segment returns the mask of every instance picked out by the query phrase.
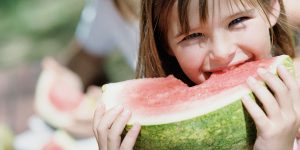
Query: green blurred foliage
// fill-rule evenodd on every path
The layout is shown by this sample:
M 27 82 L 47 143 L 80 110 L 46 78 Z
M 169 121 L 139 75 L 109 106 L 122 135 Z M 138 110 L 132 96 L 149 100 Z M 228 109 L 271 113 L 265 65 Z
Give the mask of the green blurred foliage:
M 84 0 L 1 0 L 0 3 L 0 67 L 9 67 L 26 62 L 36 61 L 47 55 L 56 55 L 65 50 L 73 36 L 75 29 L 80 17 L 81 10 L 84 4 Z
M 0 3 L 0 9 L 3 10 L 5 9 L 10 10 L 11 8 L 12 7 L 16 4 L 22 0 L 1 0 Z

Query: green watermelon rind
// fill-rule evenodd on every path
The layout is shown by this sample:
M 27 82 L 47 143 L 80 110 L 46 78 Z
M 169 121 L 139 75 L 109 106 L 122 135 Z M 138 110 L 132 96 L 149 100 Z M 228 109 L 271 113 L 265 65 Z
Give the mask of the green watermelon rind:
M 256 131 L 254 123 L 249 115 L 243 107 L 241 100 L 238 100 L 233 103 L 215 111 L 192 119 L 169 124 L 146 126 L 142 126 L 140 134 L 137 140 L 135 145 L 135 149 L 143 149 L 148 150 L 158 149 L 162 150 L 173 149 L 180 150 L 189 149 L 197 147 L 203 149 L 251 149 L 254 143 L 256 135 Z M 131 127 L 129 124 L 126 128 L 126 133 Z M 224 118 L 224 116 L 230 116 L 230 118 Z M 243 131 L 245 132 L 237 132 L 237 130 Z M 163 143 L 160 141 L 164 141 Z
M 182 150 L 199 148 L 200 149 L 210 150 L 221 149 L 231 149 L 235 150 L 246 149 L 252 149 L 254 143 L 256 138 L 256 127 L 251 117 L 244 107 L 240 98 L 226 106 L 209 113 L 187 120 L 171 123 L 159 125 L 143 125 L 135 145 L 134 149 L 152 150 L 155 149 L 165 150 L 170 149 Z M 293 60 L 287 56 L 280 56 L 276 63 L 268 70 L 277 75 L 277 68 L 278 64 L 282 64 L 290 73 L 294 74 Z M 255 101 L 255 97 L 251 91 L 247 94 Z M 131 125 L 127 125 L 123 135 L 133 126 Z

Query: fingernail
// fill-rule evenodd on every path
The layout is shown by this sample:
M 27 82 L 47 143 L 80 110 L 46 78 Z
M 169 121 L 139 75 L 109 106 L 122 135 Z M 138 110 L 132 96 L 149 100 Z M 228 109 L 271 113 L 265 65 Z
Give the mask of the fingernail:
M 141 126 L 138 124 L 134 124 L 132 128 L 133 131 L 139 131 Z
M 247 83 L 253 85 L 257 83 L 257 81 L 254 77 L 250 76 L 249 78 L 248 76 Z
M 262 75 L 268 72 L 267 71 L 267 70 L 263 68 L 258 68 L 257 70 L 258 74 Z
M 287 73 L 287 72 L 286 68 L 282 65 L 280 65 L 282 64 L 278 65 L 279 72 L 280 71 L 283 73 Z

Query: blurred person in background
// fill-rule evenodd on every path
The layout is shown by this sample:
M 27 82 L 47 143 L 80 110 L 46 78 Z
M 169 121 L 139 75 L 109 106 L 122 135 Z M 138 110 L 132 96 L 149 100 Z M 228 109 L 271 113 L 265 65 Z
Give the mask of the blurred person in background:
M 41 76 L 47 72 L 52 72 L 55 87 L 51 87 L 48 94 L 55 95 L 50 97 L 56 99 L 63 100 L 71 104 L 73 99 L 91 99 L 95 102 L 101 89 L 98 86 L 111 81 L 106 74 L 104 67 L 107 56 L 116 51 L 121 52 L 133 75 L 137 59 L 137 54 L 139 43 L 139 25 L 138 21 L 139 15 L 139 0 L 87 0 L 82 12 L 80 20 L 76 29 L 75 36 L 70 46 L 70 54 L 60 63 L 52 58 L 44 58 L 42 65 L 42 71 Z M 37 115 L 30 118 L 29 123 L 29 130 L 17 136 L 14 145 L 15 149 L 46 149 L 58 143 L 65 143 L 61 141 L 53 140 L 53 138 L 64 139 L 63 141 L 74 141 L 65 145 L 71 145 L 70 143 L 75 143 L 75 147 L 80 148 L 81 146 L 85 149 L 98 149 L 97 144 L 93 137 L 92 127 L 93 107 L 88 110 L 84 108 L 85 102 L 75 109 L 68 116 L 71 121 L 67 124 L 60 124 L 48 118 L 53 118 L 51 112 L 47 112 L 48 102 L 43 103 L 44 107 L 40 101 L 49 101 L 47 98 L 38 96 L 40 92 L 39 84 L 45 84 L 40 82 L 53 82 L 39 79 L 36 92 L 35 103 L 35 107 Z M 59 113 L 56 112 L 55 117 L 60 118 Z M 65 114 L 61 113 L 62 117 Z
M 101 85 L 108 82 L 109 78 L 104 69 L 104 62 L 108 55 L 117 50 L 123 55 L 133 74 L 137 59 L 137 54 L 139 43 L 139 25 L 138 21 L 139 15 L 139 0 L 87 0 L 92 2 L 87 3 L 82 13 L 81 19 L 78 25 L 75 38 L 70 46 L 73 53 L 67 59 L 65 63 L 67 67 L 78 75 L 81 79 L 85 87 L 92 85 Z
M 298 80 L 299 85 L 300 83 L 300 46 L 300 33 L 299 35 L 300 27 L 300 0 L 283 0 L 285 6 L 286 12 L 287 17 L 289 22 L 292 26 L 292 29 L 294 29 L 295 42 L 296 46 L 295 46 L 296 48 L 295 53 L 296 51 L 296 56 L 294 59 L 294 63 L 296 67 L 296 76 L 299 77 Z M 300 129 L 299 132 L 299 137 L 297 138 L 300 138 Z
M 288 19 L 291 24 L 297 28 L 296 30 L 300 31 L 300 11 L 299 9 L 300 5 L 300 1 L 298 0 L 283 0 L 285 7 Z
M 299 43 L 300 37 L 299 33 L 300 29 L 300 9 L 299 11 L 300 5 L 300 0 L 283 0 L 285 7 L 288 20 L 295 32 L 296 46 L 296 56 L 298 57 L 294 59 L 298 62 L 300 55 L 300 50 Z

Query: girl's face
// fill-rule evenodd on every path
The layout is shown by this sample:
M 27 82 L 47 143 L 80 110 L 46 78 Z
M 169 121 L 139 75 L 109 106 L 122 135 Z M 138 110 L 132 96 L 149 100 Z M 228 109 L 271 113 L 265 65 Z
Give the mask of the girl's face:
M 221 71 L 225 71 L 247 61 L 252 61 L 272 56 L 271 55 L 271 46 L 269 28 L 276 23 L 280 8 L 279 4 L 276 0 L 271 4 L 274 9 L 271 11 L 272 15 L 264 15 L 261 9 L 245 4 L 247 3 L 242 4 L 233 0 L 208 0 L 208 16 L 206 22 L 201 22 L 199 15 L 199 0 L 191 0 L 189 7 L 188 14 L 189 24 L 190 28 L 189 33 L 181 33 L 181 28 L 178 16 L 178 10 L 176 2 L 171 10 L 170 21 L 167 35 L 169 44 L 171 49 L 170 54 L 175 56 L 184 72 L 194 83 L 199 84 L 206 80 L 212 72 Z

